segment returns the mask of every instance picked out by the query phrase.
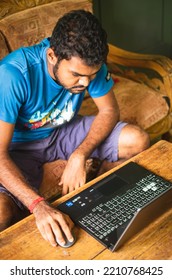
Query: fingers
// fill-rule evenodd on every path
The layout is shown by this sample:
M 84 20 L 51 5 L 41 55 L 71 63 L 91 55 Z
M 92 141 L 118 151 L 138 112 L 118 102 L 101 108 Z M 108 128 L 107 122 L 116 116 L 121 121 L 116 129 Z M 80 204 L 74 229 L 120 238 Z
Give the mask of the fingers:
M 85 184 L 86 177 L 85 179 L 85 177 L 83 178 L 79 181 L 77 183 L 77 179 L 73 184 L 70 182 L 64 182 L 64 184 L 61 180 L 61 184 L 63 184 L 62 193 L 62 195 L 64 195 L 73 191 L 79 188 L 83 185 Z
M 71 230 L 74 226 L 73 222 L 72 221 L 69 217 L 69 216 L 63 214 L 59 211 L 50 207 L 50 209 L 48 209 L 48 213 L 44 213 L 44 215 L 40 215 L 36 217 L 36 223 L 39 230 L 43 238 L 47 241 L 53 246 L 57 246 L 57 242 L 60 245 L 64 245 L 66 237 L 69 241 L 73 242 L 73 237 L 71 231 Z
M 82 155 L 75 154 L 73 153 L 68 160 L 67 164 L 64 170 L 61 178 L 60 185 L 63 185 L 62 195 L 68 194 L 67 193 L 77 189 L 86 183 L 86 161 L 84 156 Z
M 60 245 L 64 245 L 65 243 L 65 239 L 67 239 L 71 242 L 73 241 L 73 237 L 71 231 L 74 225 L 72 221 L 67 217 L 69 216 L 62 216 L 61 219 L 58 220 L 58 224 L 56 223 L 52 223 L 52 231 L 53 231 L 56 242 Z
M 55 239 L 54 235 L 52 231 L 51 225 L 49 224 L 48 224 L 44 226 L 40 232 L 41 232 L 41 234 L 45 240 L 49 242 L 53 247 L 57 246 L 57 243 Z M 60 232 L 60 227 L 59 230 Z
M 60 185 L 63 185 L 62 194 L 63 195 L 64 195 L 73 191 L 79 188 L 85 184 L 86 180 L 86 172 L 85 167 L 84 169 L 80 169 L 73 171 L 73 173 L 68 172 L 67 173 L 65 169 L 61 178 Z

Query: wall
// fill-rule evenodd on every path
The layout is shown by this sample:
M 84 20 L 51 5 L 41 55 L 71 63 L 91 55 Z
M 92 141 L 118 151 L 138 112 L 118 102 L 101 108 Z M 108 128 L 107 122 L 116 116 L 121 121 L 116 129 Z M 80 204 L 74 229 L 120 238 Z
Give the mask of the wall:
M 108 41 L 122 48 L 127 50 L 132 51 L 143 53 L 152 53 L 165 55 L 172 58 L 172 21 L 171 17 L 172 5 L 172 0 L 143 0 L 145 1 L 137 0 L 93 0 L 93 6 L 94 12 L 101 21 L 103 26 L 106 30 L 108 34 Z

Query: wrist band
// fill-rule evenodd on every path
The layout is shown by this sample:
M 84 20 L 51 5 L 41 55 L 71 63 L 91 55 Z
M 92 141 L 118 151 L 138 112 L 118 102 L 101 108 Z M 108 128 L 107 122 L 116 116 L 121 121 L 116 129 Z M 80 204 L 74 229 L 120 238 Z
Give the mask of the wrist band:
M 31 214 L 32 212 L 33 214 L 33 210 L 38 203 L 44 200 L 46 200 L 42 197 L 38 197 L 37 199 L 33 200 L 33 201 L 29 207 L 28 208 Z

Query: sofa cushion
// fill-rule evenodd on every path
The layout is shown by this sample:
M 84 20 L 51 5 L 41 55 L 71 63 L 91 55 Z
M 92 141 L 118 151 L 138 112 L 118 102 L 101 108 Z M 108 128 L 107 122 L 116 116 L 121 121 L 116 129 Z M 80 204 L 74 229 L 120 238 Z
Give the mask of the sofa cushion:
M 146 129 L 161 120 L 168 115 L 169 107 L 164 96 L 160 93 L 144 84 L 133 81 L 129 79 L 114 75 L 111 75 L 116 82 L 113 89 L 120 108 L 120 120 L 128 122 L 134 124 L 138 125 L 144 129 Z M 86 96 L 84 101 L 80 110 L 80 114 L 85 115 L 85 114 L 90 115 L 97 113 L 97 109 L 94 103 L 90 97 Z
M 118 102 L 120 109 L 120 119 L 140 126 L 144 129 L 146 129 L 150 127 L 167 116 L 169 111 L 169 107 L 164 96 L 160 92 L 153 89 L 142 83 L 140 83 L 121 77 L 117 77 L 117 82 L 114 87 L 114 92 Z
M 86 9 L 91 11 L 91 2 L 78 0 L 73 1 L 65 1 L 65 6 L 63 1 L 54 2 L 27 9 L 16 14 L 13 14 L 1 20 L 0 25 L 0 29 L 8 40 L 8 43 L 10 47 L 10 50 L 14 50 L 22 46 L 26 46 L 35 44 L 39 42 L 43 39 L 50 36 L 55 25 L 59 17 L 70 10 L 75 9 Z

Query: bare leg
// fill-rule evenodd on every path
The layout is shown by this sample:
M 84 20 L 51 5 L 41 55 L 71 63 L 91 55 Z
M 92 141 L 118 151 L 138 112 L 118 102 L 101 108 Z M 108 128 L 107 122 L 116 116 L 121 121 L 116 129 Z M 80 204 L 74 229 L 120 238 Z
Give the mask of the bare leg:
M 5 229 L 13 224 L 18 221 L 25 217 L 28 213 L 27 211 L 22 211 L 15 203 L 12 199 L 11 197 L 4 193 L 0 193 L 0 231 L 4 230 Z
M 118 150 L 118 161 L 114 162 L 110 162 L 104 161 L 103 162 L 98 173 L 98 175 L 100 175 L 109 170 L 120 164 L 130 158 L 138 154 L 149 147 L 150 146 L 150 142 L 148 134 L 143 130 L 137 126 L 129 124 L 123 128 L 119 137 Z

